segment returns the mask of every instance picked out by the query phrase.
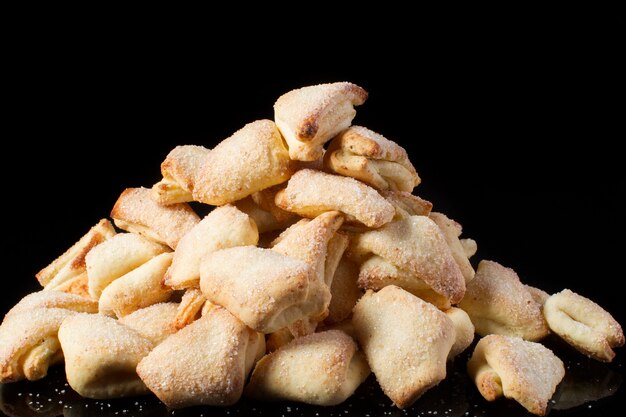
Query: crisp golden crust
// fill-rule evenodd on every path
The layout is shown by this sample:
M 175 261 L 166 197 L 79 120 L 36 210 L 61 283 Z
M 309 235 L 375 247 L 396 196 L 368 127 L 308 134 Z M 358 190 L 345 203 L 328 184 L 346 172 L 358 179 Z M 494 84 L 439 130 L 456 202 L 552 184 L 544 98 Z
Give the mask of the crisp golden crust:
M 328 316 L 325 320 L 325 324 L 331 324 L 338 323 L 348 318 L 351 314 L 353 308 L 358 300 L 363 295 L 357 284 L 357 280 L 359 275 L 359 266 L 344 257 L 342 257 L 335 271 L 330 289 L 331 295 L 331 300 L 328 309 L 329 311 Z
M 165 284 L 175 289 L 182 289 L 199 286 L 200 277 L 200 265 L 202 257 L 217 250 L 236 246 L 257 245 L 259 236 L 257 226 L 249 216 L 231 205 L 216 208 L 195 226 L 181 239 L 175 252 L 172 264 L 165 276 Z
M 27 311 L 44 308 L 57 308 L 70 310 L 78 312 L 95 313 L 98 311 L 98 303 L 88 298 L 55 290 L 44 290 L 25 295 L 5 316 L 3 321 L 7 320 L 13 315 Z
M 464 277 L 466 284 L 474 278 L 475 272 L 471 264 L 463 246 L 459 239 L 462 229 L 460 224 L 449 218 L 442 213 L 434 212 L 428 216 L 438 225 L 449 247 L 453 257 Z
M 98 399 L 106 399 L 141 395 L 150 392 L 136 374 L 135 369 L 140 360 L 149 353 L 153 347 L 153 343 L 134 330 L 109 317 L 93 314 L 78 314 L 64 320 L 59 330 L 58 337 L 65 356 L 65 368 L 67 380 L 70 386 L 83 397 Z
M 210 150 L 201 146 L 192 145 L 176 146 L 167 156 L 161 166 L 161 171 L 164 178 L 152 187 L 152 197 L 160 204 L 165 205 L 193 201 L 192 193 L 195 185 L 195 178 L 205 158 L 209 154 Z
M 263 357 L 257 364 L 245 391 L 246 396 L 265 401 L 287 400 L 327 406 L 340 404 L 353 394 L 356 389 L 367 377 L 370 371 L 363 354 L 359 352 L 356 343 L 346 334 L 337 330 L 331 330 L 295 339 L 272 353 Z
M 177 331 L 174 325 L 174 321 L 178 310 L 178 303 L 168 302 L 155 304 L 135 311 L 119 319 L 119 322 L 136 331 L 152 342 L 154 346 L 158 345 L 169 336 Z
M 327 169 L 342 175 L 349 176 L 360 180 L 380 190 L 393 190 L 411 192 L 420 183 L 420 179 L 415 169 L 411 163 L 404 148 L 379 134 L 361 126 L 352 126 L 338 134 L 331 142 L 324 156 L 324 165 Z
M 383 391 L 399 408 L 407 408 L 422 394 L 445 378 L 447 357 L 455 341 L 455 328 L 451 320 L 434 306 L 395 286 L 388 286 L 376 293 L 369 289 L 355 306 L 352 320 L 360 345 L 365 353 L 367 360 Z
M 518 338 L 499 335 L 489 335 L 479 341 L 468 364 L 468 372 L 485 399 L 492 401 L 503 395 L 507 398 L 514 399 L 530 412 L 537 415 L 545 415 L 548 403 L 565 373 L 562 361 L 543 345 Z
M 476 329 L 477 333 L 483 336 L 494 333 L 503 335 L 520 337 L 527 340 L 536 341 L 541 339 L 548 334 L 548 328 L 543 316 L 539 305 L 520 281 L 516 273 L 511 269 L 492 261 L 482 260 L 479 265 L 475 278 L 468 284 L 466 294 L 459 306 L 468 313 Z
M 126 231 L 138 233 L 156 242 L 168 245 L 171 249 L 175 249 L 180 239 L 200 221 L 199 216 L 185 203 L 166 205 L 159 204 L 152 199 L 150 189 L 144 188 L 126 188 L 116 202 L 111 212 L 111 216 L 118 227 Z
M 87 298 L 54 290 L 44 290 L 27 295 L 19 302 L 5 315 L 0 328 L 0 383 L 12 382 L 24 379 L 33 380 L 41 379 L 46 376 L 49 365 L 61 361 L 63 357 L 57 335 L 59 327 L 64 319 L 78 312 L 96 313 L 98 308 L 97 302 Z
M 57 336 L 59 327 L 65 318 L 78 313 L 64 308 L 35 308 L 26 310 L 16 311 L 7 316 L 0 326 L 0 383 L 14 382 L 25 379 L 32 380 L 37 380 L 45 377 L 49 366 L 60 361 L 63 357 Z
M 99 299 L 99 313 L 119 318 L 146 307 L 169 300 L 173 290 L 167 286 L 163 284 L 163 278 L 166 271 L 172 262 L 173 253 L 163 253 L 156 256 L 145 263 L 119 278 L 115 280 L 104 289 Z
M 346 221 L 357 221 L 369 227 L 379 227 L 392 220 L 395 213 L 394 207 L 372 188 L 354 179 L 307 169 L 295 173 L 289 181 L 286 188 L 277 193 L 275 202 L 278 207 L 305 217 L 315 217 L 323 212 L 336 210 L 346 214 Z
M 36 278 L 42 286 L 49 289 L 53 289 L 83 274 L 86 270 L 85 258 L 88 252 L 94 247 L 116 234 L 112 224 L 106 219 L 102 219 L 94 226 L 77 242 L 64 253 L 36 274 Z
M 89 294 L 93 299 L 98 300 L 103 290 L 112 282 L 116 279 L 124 275 L 148 261 L 154 257 L 169 250 L 164 246 L 154 242 L 140 235 L 132 233 L 120 233 L 98 246 L 88 253 L 86 260 L 86 265 L 88 277 Z
M 395 285 L 432 304 L 443 310 L 448 310 L 451 306 L 449 298 L 439 294 L 431 289 L 430 286 L 417 276 L 405 270 L 396 267 L 384 258 L 376 255 L 373 255 L 361 264 L 358 276 L 358 287 L 365 290 L 370 289 L 377 291 L 389 285 Z
M 312 220 L 304 219 L 290 227 L 277 238 L 271 250 L 307 263 L 312 271 L 311 277 L 313 281 L 309 283 L 309 291 L 307 304 L 311 314 L 289 325 L 290 330 L 297 337 L 312 333 L 319 322 L 327 316 L 331 297 L 330 288 L 330 282 L 343 252 L 347 246 L 347 237 L 336 237 L 335 233 L 343 222 L 343 216 L 337 211 L 323 213 Z
M 207 155 L 197 176 L 193 196 L 195 200 L 212 205 L 222 205 L 239 200 L 256 192 L 288 180 L 293 172 L 293 167 L 287 150 L 276 126 L 271 120 L 260 120 L 248 124 L 218 145 Z
M 88 287 L 88 277 L 86 271 L 64 282 L 63 283 L 55 287 L 54 290 L 77 295 L 82 297 L 91 298 Z M 45 287 L 44 290 L 48 290 Z
M 289 146 L 289 155 L 292 160 L 311 161 L 319 159 L 323 154 L 323 144 L 343 130 L 349 127 L 356 113 L 353 106 L 362 105 L 367 98 L 367 92 L 357 85 L 347 82 L 337 82 L 337 83 L 309 86 L 287 92 L 278 98 L 274 105 L 275 121 L 282 134 Z
M 406 218 L 415 215 L 424 216 L 428 216 L 431 212 L 433 206 L 432 203 L 419 197 L 403 191 L 379 191 L 380 194 L 389 202 L 393 205 L 396 211 L 396 219 Z
M 475 329 L 468 314 L 460 308 L 452 307 L 444 311 L 444 312 L 453 323 L 455 328 L 455 341 L 448 356 L 448 359 L 452 359 L 470 346 L 474 339 Z
M 181 329 L 194 321 L 200 317 L 202 308 L 208 301 L 199 288 L 188 288 L 183 295 L 180 303 L 178 307 L 176 316 L 174 320 L 174 325 L 177 330 Z
M 446 241 L 438 226 L 430 218 L 423 216 L 411 216 L 411 217 L 394 221 L 378 229 L 355 235 L 351 241 L 351 252 L 372 253 L 383 258 L 396 267 L 407 272 L 425 282 L 432 290 L 448 299 L 450 303 L 455 304 L 461 300 L 465 292 L 465 280 L 453 257 Z
M 612 348 L 623 346 L 625 341 L 623 331 L 619 323 L 607 312 L 601 307 L 592 301 L 569 290 L 565 289 L 559 293 L 552 295 L 544 304 L 543 313 L 551 330 L 557 334 L 568 343 L 584 354 L 600 361 L 611 362 L 615 355 Z
M 154 394 L 170 408 L 180 408 L 198 405 L 225 406 L 233 404 L 238 401 L 242 393 L 246 379 L 254 364 L 264 354 L 265 348 L 263 336 L 249 329 L 226 310 L 221 308 L 213 308 L 204 316 L 168 338 L 160 344 L 137 365 L 137 373 Z
M 313 290 L 312 285 L 318 287 L 312 268 L 305 262 L 279 253 L 275 251 L 251 246 L 224 249 L 207 255 L 202 262 L 200 288 L 208 300 L 227 309 L 236 317 L 254 330 L 264 333 L 271 333 L 318 312 L 319 304 L 316 300 L 311 300 L 309 294 Z

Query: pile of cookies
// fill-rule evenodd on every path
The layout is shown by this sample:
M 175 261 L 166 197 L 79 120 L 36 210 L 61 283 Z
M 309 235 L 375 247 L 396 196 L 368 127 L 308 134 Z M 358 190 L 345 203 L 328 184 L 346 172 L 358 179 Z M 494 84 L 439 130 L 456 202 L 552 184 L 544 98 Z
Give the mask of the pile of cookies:
M 461 237 L 461 224 L 434 210 L 432 203 L 411 194 L 421 180 L 402 146 L 364 127 L 351 125 L 358 105 L 365 103 L 367 92 L 350 82 L 303 87 L 280 96 L 274 105 L 275 119 L 251 122 L 212 149 L 191 145 L 178 146 L 169 153 L 160 167 L 164 178 L 150 188 L 124 189 L 110 213 L 116 227 L 107 219 L 100 220 L 78 242 L 36 275 L 44 290 L 26 296 L 5 316 L 0 328 L 0 383 L 44 378 L 50 365 L 64 361 L 68 384 L 83 397 L 104 399 L 153 393 L 170 408 L 198 405 L 224 406 L 236 403 L 244 395 L 264 401 L 289 400 L 320 405 L 335 405 L 345 401 L 372 371 L 385 394 L 400 408 L 407 407 L 446 377 L 446 363 L 471 345 L 476 333 L 481 337 L 466 368 L 481 394 L 490 401 L 502 396 L 514 399 L 533 414 L 542 415 L 565 372 L 562 361 L 538 341 L 552 332 L 586 355 L 609 363 L 614 357 L 613 348 L 625 344 L 621 326 L 596 303 L 567 289 L 553 295 L 523 284 L 515 272 L 493 261 L 482 260 L 475 271 L 469 260 L 478 249 L 475 240 Z M 217 207 L 201 219 L 188 203 L 197 202 Z

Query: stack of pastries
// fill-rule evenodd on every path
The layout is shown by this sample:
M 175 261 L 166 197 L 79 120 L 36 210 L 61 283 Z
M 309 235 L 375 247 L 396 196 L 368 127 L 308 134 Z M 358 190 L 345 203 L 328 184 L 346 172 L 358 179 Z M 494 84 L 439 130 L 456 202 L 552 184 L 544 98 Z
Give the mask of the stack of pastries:
M 469 260 L 477 251 L 476 241 L 462 236 L 462 225 L 433 209 L 433 204 L 412 193 L 421 180 L 403 147 L 366 127 L 352 125 L 357 107 L 367 100 L 367 91 L 349 81 L 300 88 L 280 96 L 274 105 L 275 119 L 250 122 L 212 149 L 189 144 L 173 148 L 161 165 L 163 179 L 149 188 L 124 189 L 111 212 L 112 221 L 103 218 L 75 244 L 35 276 L 44 289 L 26 296 L 6 314 L 0 328 L 0 383 L 45 378 L 49 366 L 64 361 L 68 384 L 83 397 L 104 399 L 153 393 L 170 408 L 198 405 L 223 406 L 234 404 L 244 395 L 264 401 L 287 400 L 327 406 L 344 402 L 373 371 L 382 390 L 398 408 L 406 408 L 446 377 L 446 363 L 473 344 L 475 333 L 481 336 L 467 365 L 468 373 L 485 399 L 512 398 L 532 413 L 542 416 L 565 372 L 562 361 L 539 342 L 552 332 L 583 353 L 609 363 L 625 339 L 620 325 L 596 303 L 567 289 L 552 295 L 524 284 L 513 270 L 492 261 L 482 260 L 475 271 Z M 196 215 L 190 201 L 215 206 L 203 219 Z

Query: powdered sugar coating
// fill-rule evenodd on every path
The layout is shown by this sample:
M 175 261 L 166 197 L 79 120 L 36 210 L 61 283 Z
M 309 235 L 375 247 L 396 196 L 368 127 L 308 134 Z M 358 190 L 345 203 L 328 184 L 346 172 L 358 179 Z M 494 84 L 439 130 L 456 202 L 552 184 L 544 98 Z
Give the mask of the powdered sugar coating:
M 468 370 L 482 395 L 488 400 L 492 401 L 502 395 L 514 399 L 530 412 L 539 415 L 544 415 L 549 401 L 555 391 L 557 386 L 565 374 L 565 370 L 562 361 L 548 349 L 541 344 L 524 340 L 518 337 L 512 337 L 500 335 L 489 335 L 479 341 L 468 364 Z
M 116 202 L 111 212 L 111 216 L 118 227 L 124 230 L 141 234 L 159 243 L 165 244 L 174 250 L 180 239 L 200 221 L 199 216 L 185 203 L 162 205 L 152 199 L 150 189 L 141 187 L 139 188 L 128 188 L 124 190 Z
M 289 181 L 286 189 L 279 192 L 276 196 L 276 204 L 281 208 L 298 214 L 305 217 L 315 217 L 323 212 L 336 210 L 346 214 L 348 221 L 357 221 L 369 227 L 380 227 L 392 220 L 395 213 L 394 207 L 372 188 L 352 178 L 329 174 L 308 169 L 304 169 L 295 173 Z
M 453 304 L 460 302 L 465 292 L 465 281 L 438 226 L 430 218 L 423 216 L 412 216 L 407 218 L 394 221 L 378 229 L 369 231 L 355 236 L 351 244 L 356 252 L 372 253 L 385 259 L 398 268 L 406 271 L 426 283 L 432 290 L 448 299 Z
M 211 310 L 204 316 L 166 339 L 138 364 L 137 372 L 146 384 L 168 407 L 179 408 L 200 405 L 225 406 L 235 403 L 241 396 L 246 378 L 256 361 L 265 351 L 263 336 L 248 328 L 222 307 Z
M 466 311 L 472 320 L 478 334 L 484 336 L 492 333 L 520 337 L 527 340 L 536 341 L 541 339 L 548 334 L 548 328 L 543 316 L 539 305 L 520 281 L 515 271 L 492 261 L 482 260 L 479 265 L 475 277 L 467 286 L 466 295 L 458 306 Z
M 196 183 L 193 192 L 194 199 L 207 204 L 216 205 L 222 205 L 239 200 L 253 193 L 283 182 L 291 176 L 293 169 L 286 147 L 274 122 L 267 120 L 259 120 L 248 124 L 220 143 L 207 155 L 195 179 Z
M 349 127 L 356 113 L 353 106 L 363 104 L 367 97 L 367 92 L 357 85 L 347 82 L 339 82 L 335 83 L 315 85 L 289 91 L 278 98 L 274 105 L 275 121 L 289 146 L 290 159 L 304 161 L 313 161 L 319 159 L 323 154 L 323 144 L 341 131 Z
M 246 388 L 246 395 L 261 400 L 288 400 L 320 405 L 336 405 L 346 400 L 370 373 L 367 363 L 352 338 L 338 330 L 330 330 L 297 338 L 268 355 L 264 356 L 258 363 Z
M 376 293 L 369 289 L 355 307 L 352 321 L 360 344 L 364 351 L 368 362 L 384 393 L 400 408 L 407 408 L 422 394 L 445 378 L 447 357 L 455 341 L 455 329 L 451 320 L 434 306 L 395 286 L 388 286 Z

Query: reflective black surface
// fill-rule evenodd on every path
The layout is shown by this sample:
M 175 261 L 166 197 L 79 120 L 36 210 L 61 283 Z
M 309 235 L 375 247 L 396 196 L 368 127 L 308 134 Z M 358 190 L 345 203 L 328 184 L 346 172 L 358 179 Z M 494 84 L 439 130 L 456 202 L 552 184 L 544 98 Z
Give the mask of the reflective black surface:
M 33 275 L 67 249 L 108 212 L 124 187 L 150 186 L 160 179 L 159 165 L 173 146 L 190 143 L 212 147 L 248 122 L 273 116 L 272 104 L 279 95 L 291 89 L 315 83 L 348 80 L 367 88 L 371 97 L 358 109 L 354 123 L 369 127 L 405 147 L 423 182 L 414 192 L 463 225 L 465 235 L 479 242 L 474 267 L 480 259 L 492 259 L 515 269 L 523 281 L 552 293 L 567 287 L 595 301 L 626 325 L 623 296 L 625 216 L 621 199 L 626 189 L 624 170 L 625 104 L 624 17 L 610 10 L 593 11 L 585 10 L 540 10 L 495 16 L 483 12 L 418 16 L 395 9 L 391 30 L 378 27 L 379 11 L 369 20 L 347 21 L 323 16 L 332 39 L 322 40 L 321 34 L 266 19 L 245 42 L 232 44 L 229 35 L 203 22 L 202 32 L 177 39 L 172 31 L 161 40 L 159 30 L 147 30 L 140 39 L 124 33 L 120 42 L 110 37 L 122 27 L 82 28 L 62 37 L 64 24 L 56 21 L 51 29 L 39 22 L 23 26 L 4 52 L 3 98 L 8 108 L 3 115 L 3 216 L 0 250 L 1 280 L 0 315 L 28 293 L 40 289 Z M 464 359 L 458 359 L 449 378 L 406 411 L 395 410 L 370 379 L 347 404 L 334 408 L 244 402 L 230 409 L 176 411 L 176 415 L 290 415 L 433 415 L 524 415 L 523 409 L 510 401 L 484 402 L 463 375 Z M 551 414 L 572 416 L 621 415 L 626 409 L 624 387 L 618 388 L 623 377 L 624 349 L 618 349 L 615 363 L 608 365 L 592 362 L 557 343 L 555 350 L 569 365 Z M 37 400 L 53 415 L 136 415 L 171 415 L 153 397 L 99 403 L 81 400 L 63 385 L 62 373 L 56 368 L 50 377 L 35 383 L 18 383 L 2 387 L 2 409 L 9 415 L 40 415 L 29 411 Z M 311 35 L 294 49 L 280 43 L 283 36 Z
M 67 385 L 62 366 L 53 368 L 46 379 L 35 382 L 24 382 L 0 386 L 0 410 L 10 417 L 45 417 L 68 416 L 76 417 L 105 416 L 250 416 L 291 416 L 295 417 L 342 416 L 378 417 L 389 416 L 440 416 L 451 417 L 474 416 L 508 416 L 512 417 L 531 416 L 522 407 L 512 400 L 501 399 L 491 403 L 483 400 L 464 370 L 471 348 L 449 365 L 447 378 L 436 387 L 428 391 L 412 406 L 404 410 L 397 409 L 383 393 L 372 374 L 351 398 L 341 405 L 333 407 L 322 407 L 290 402 L 264 403 L 243 398 L 238 404 L 227 408 L 197 407 L 180 410 L 168 410 L 155 396 L 149 396 L 112 400 L 91 400 L 82 398 Z M 610 415 L 616 404 L 623 402 L 625 390 L 622 384 L 624 370 L 622 357 L 611 364 L 603 364 L 582 356 L 554 338 L 549 338 L 546 342 L 566 363 L 566 375 L 549 406 L 549 416 L 577 416 Z

